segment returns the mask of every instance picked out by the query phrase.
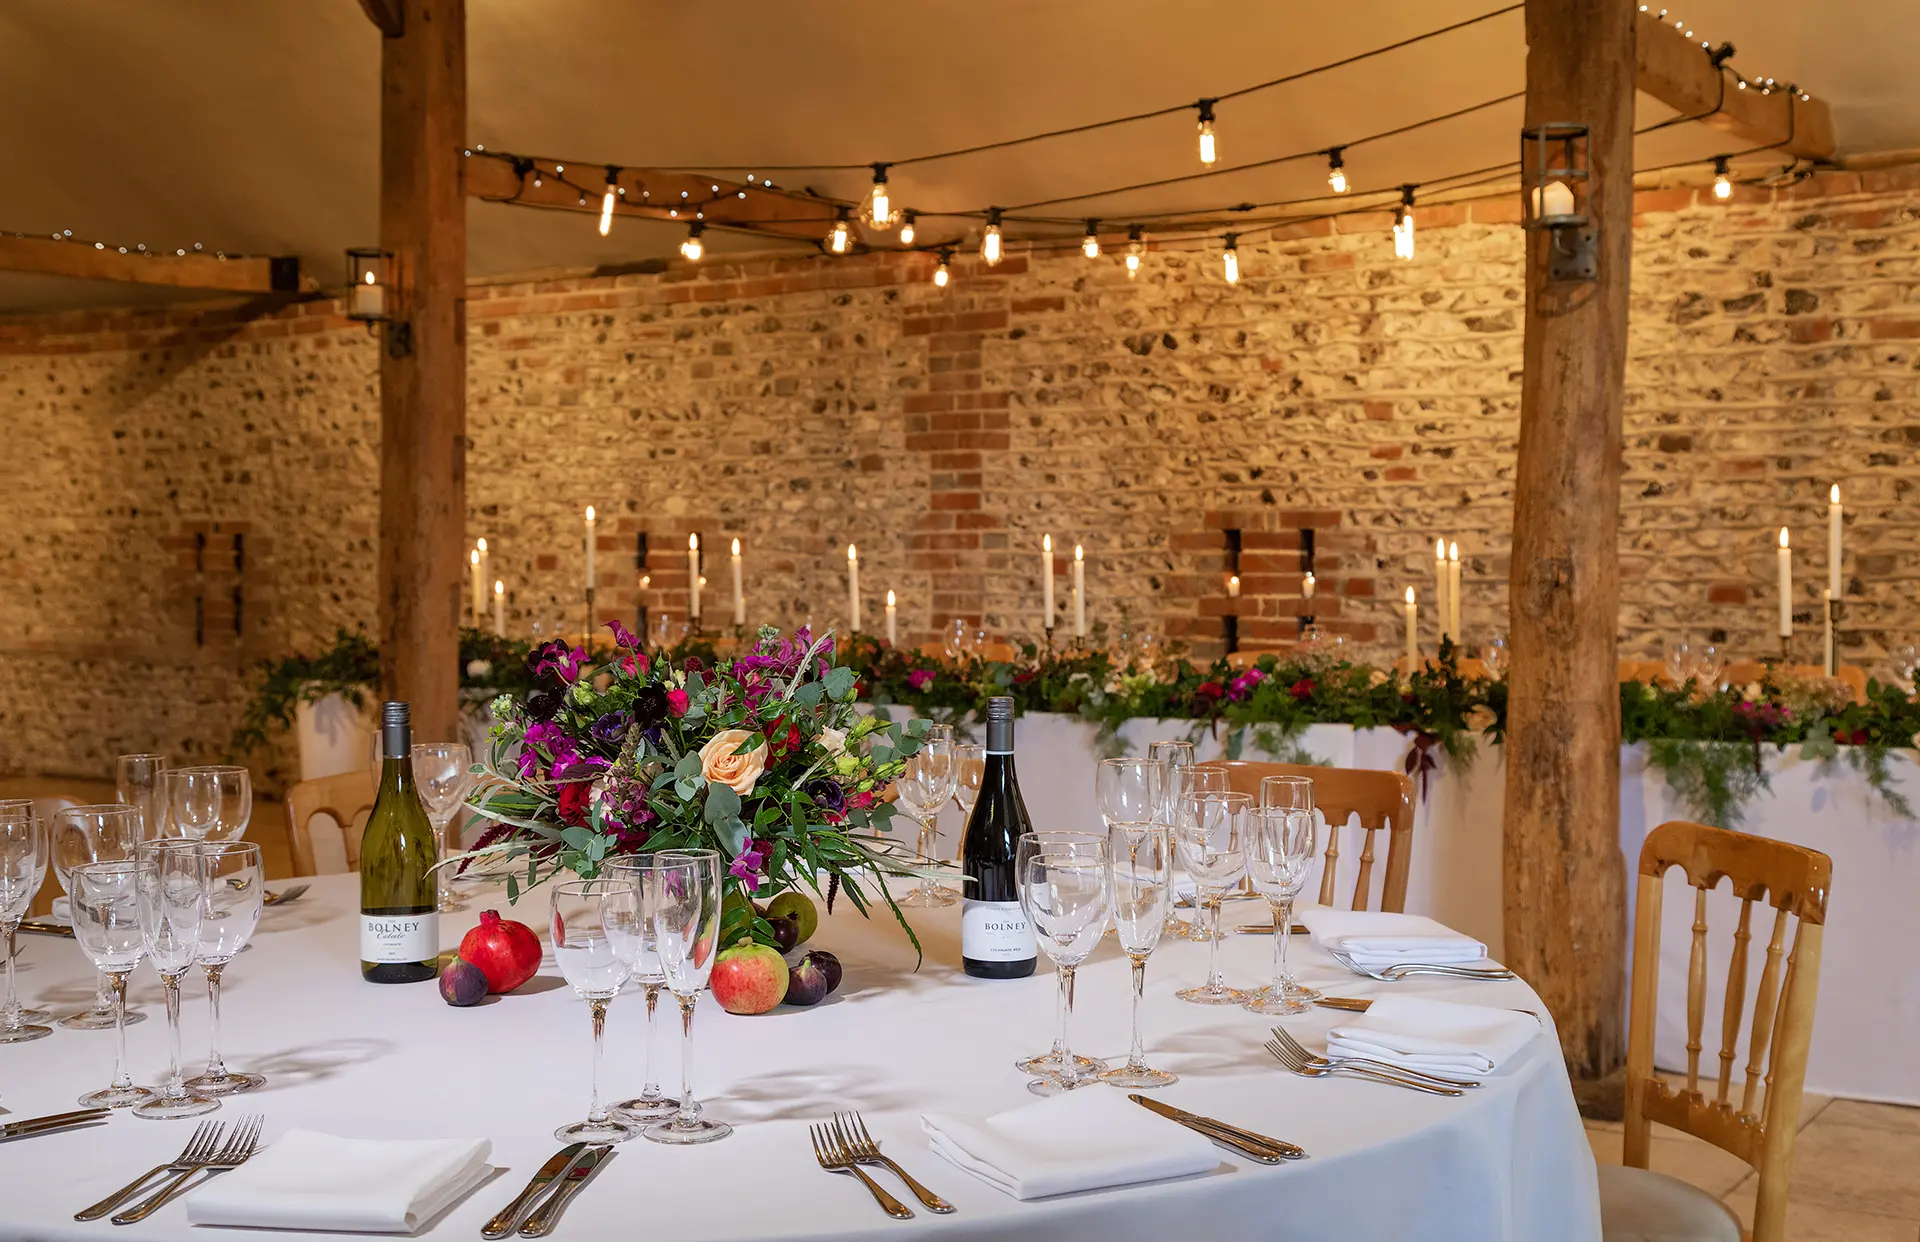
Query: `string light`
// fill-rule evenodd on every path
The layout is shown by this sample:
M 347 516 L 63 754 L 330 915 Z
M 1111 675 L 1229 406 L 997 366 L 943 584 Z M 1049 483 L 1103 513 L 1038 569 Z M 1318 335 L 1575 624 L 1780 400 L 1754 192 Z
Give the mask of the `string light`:
M 1413 211 L 1415 186 L 1406 184 L 1402 189 L 1402 200 L 1393 229 L 1395 256 L 1403 260 L 1411 260 L 1414 256 L 1414 224 Z
M 1101 246 L 1097 236 L 1099 221 L 1093 218 L 1089 218 L 1086 223 L 1086 229 L 1081 245 L 1081 249 L 1084 256 L 1089 259 L 1097 259 L 1101 252 Z
M 695 222 L 689 226 L 689 233 L 680 246 L 681 255 L 689 262 L 699 262 L 704 253 L 704 245 L 700 238 L 705 226 L 701 222 Z
M 939 252 L 939 260 L 933 275 L 932 280 L 935 286 L 942 289 L 946 288 L 950 280 L 949 266 L 952 255 L 951 249 L 943 247 Z
M 863 220 L 876 228 L 884 230 L 892 228 L 894 220 L 888 189 L 887 175 L 888 163 L 876 163 L 872 165 L 873 171 L 873 185 L 863 206 Z
M 609 234 L 614 212 L 618 187 L 619 170 L 610 165 L 607 169 L 607 178 L 598 227 L 599 234 L 604 237 Z
M 1344 168 L 1341 147 L 1334 147 L 1328 151 L 1329 169 L 1327 180 L 1330 188 L 1334 194 L 1345 194 L 1349 187 Z
M 982 236 L 981 249 L 981 258 L 990 266 L 996 266 L 1002 259 L 1001 208 L 995 207 L 989 209 L 988 221 Z
M 898 239 L 902 245 L 911 245 L 915 238 L 917 213 L 911 210 L 902 211 L 902 221 Z
M 837 217 L 826 241 L 827 249 L 833 254 L 846 254 L 851 250 L 852 240 L 848 209 L 840 206 L 837 210 Z
M 1201 163 L 1210 168 L 1215 164 L 1217 157 L 1216 139 L 1213 127 L 1213 106 L 1216 100 L 1209 98 L 1200 100 L 1194 105 L 1198 111 L 1198 150 Z
M 1225 246 L 1223 256 L 1224 278 L 1229 285 L 1237 284 L 1239 279 L 1239 267 L 1236 244 L 1237 234 L 1227 234 L 1224 239 Z
M 1129 279 L 1136 277 L 1139 270 L 1144 249 L 1142 226 L 1135 225 L 1129 229 L 1129 242 L 1124 262 Z
M 1733 189 L 1729 173 L 1729 160 L 1727 156 L 1715 156 L 1714 161 L 1715 178 L 1713 184 L 1713 195 L 1717 200 L 1724 201 L 1730 199 Z

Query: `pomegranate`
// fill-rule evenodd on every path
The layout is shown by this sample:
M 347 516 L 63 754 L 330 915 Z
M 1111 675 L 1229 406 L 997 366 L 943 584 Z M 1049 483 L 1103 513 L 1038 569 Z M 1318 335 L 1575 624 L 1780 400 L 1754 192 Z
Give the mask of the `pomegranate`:
M 537 973 L 542 957 L 542 947 L 535 933 L 523 923 L 502 919 L 495 910 L 481 912 L 480 924 L 464 936 L 458 950 L 459 957 L 476 967 L 485 976 L 490 993 L 507 993 L 523 984 Z

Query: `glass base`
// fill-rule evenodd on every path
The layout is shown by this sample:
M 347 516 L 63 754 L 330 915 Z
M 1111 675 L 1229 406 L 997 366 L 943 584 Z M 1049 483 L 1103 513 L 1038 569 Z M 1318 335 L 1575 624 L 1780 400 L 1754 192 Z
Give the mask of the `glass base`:
M 585 1120 L 557 1128 L 553 1138 L 564 1143 L 579 1142 L 609 1144 L 623 1142 L 638 1136 L 642 1131 L 638 1126 L 609 1117 L 605 1122 L 595 1122 Z
M 1290 981 L 1278 987 L 1270 985 L 1248 993 L 1243 1006 L 1250 1011 L 1269 1016 L 1285 1016 L 1309 1012 L 1322 993 Z
M 671 1116 L 678 1112 L 678 1101 L 663 1095 L 649 1097 L 643 1096 L 613 1104 L 610 1111 L 623 1119 L 638 1122 L 651 1122 Z
M 1015 1068 L 1021 1072 L 1043 1076 L 1057 1072 L 1060 1067 L 1059 1051 L 1055 1049 L 1045 1054 L 1015 1062 Z M 1075 1054 L 1073 1061 L 1083 1074 L 1100 1074 L 1109 1068 L 1106 1061 Z
M 450 889 L 445 895 L 441 896 L 436 907 L 437 912 L 454 912 L 467 909 L 470 903 Z
M 683 1125 L 676 1119 L 659 1122 L 645 1129 L 644 1137 L 654 1142 L 670 1145 L 688 1145 L 706 1143 L 725 1138 L 732 1133 L 732 1127 L 726 1123 L 700 1118 Z
M 0 1044 L 24 1043 L 46 1037 L 52 1033 L 52 1029 L 46 1026 L 24 1023 L 17 1027 L 9 1029 L 0 1029 Z
M 917 887 L 895 901 L 899 906 L 907 908 L 939 908 L 954 905 L 959 899 L 959 894 L 951 889 L 936 885 L 929 887 Z
M 48 1010 L 37 1008 L 22 1007 L 19 1014 L 19 1022 L 33 1024 L 45 1024 L 52 1020 L 53 1014 Z
M 1102 1079 L 1096 1075 L 1079 1075 L 1070 1080 L 1063 1078 L 1056 1074 L 1048 1074 L 1034 1079 L 1028 1082 L 1027 1087 L 1030 1093 L 1044 1097 L 1049 1097 L 1101 1083 Z
M 1109 1085 L 1122 1088 L 1151 1089 L 1173 1084 L 1179 1081 L 1178 1076 L 1170 1072 L 1150 1068 L 1143 1065 L 1137 1068 L 1126 1066 L 1111 1070 L 1099 1075 L 1099 1080 Z
M 1188 1003 L 1204 1005 L 1229 1005 L 1240 1006 L 1245 1004 L 1248 995 L 1244 991 L 1220 986 L 1209 985 L 1179 990 L 1174 994 L 1177 998 Z
M 191 1094 L 207 1097 L 216 1097 L 236 1094 L 255 1089 L 266 1083 L 265 1077 L 257 1074 L 235 1073 L 230 1071 L 223 1075 L 201 1075 L 186 1080 L 184 1086 Z
M 176 1119 L 198 1115 L 213 1111 L 221 1107 L 219 1100 L 189 1094 L 176 1097 L 158 1095 L 135 1106 L 132 1111 L 134 1116 L 149 1119 Z
M 79 1098 L 78 1103 L 82 1108 L 107 1108 L 112 1109 L 129 1108 L 157 1095 L 153 1089 L 140 1086 L 131 1086 L 123 1088 L 111 1087 L 90 1093 Z
M 112 1009 L 86 1011 L 59 1019 L 55 1025 L 67 1029 L 94 1030 L 112 1030 L 117 1023 Z M 129 1009 L 125 1015 L 125 1024 L 131 1026 L 147 1020 L 143 1012 Z

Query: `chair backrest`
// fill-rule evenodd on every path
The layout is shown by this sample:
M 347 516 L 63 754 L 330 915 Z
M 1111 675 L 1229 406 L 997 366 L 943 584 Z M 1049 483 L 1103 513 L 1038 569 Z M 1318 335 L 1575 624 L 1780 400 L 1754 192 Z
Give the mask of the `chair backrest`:
M 1758 661 L 1735 661 L 1729 663 L 1721 675 L 1721 681 L 1735 687 L 1760 680 L 1767 671 L 1767 665 Z M 1865 704 L 1867 679 L 1865 671 L 1861 666 L 1840 664 L 1833 678 L 1845 685 L 1856 703 Z M 1824 666 L 1805 664 L 1788 665 L 1788 671 L 1797 678 L 1812 680 L 1826 678 Z
M 1021 659 L 1021 651 L 1015 644 L 1001 640 L 989 640 L 981 644 L 975 654 L 981 660 L 991 662 L 1013 662 Z
M 1648 835 L 1641 850 L 1635 923 L 1623 1162 L 1644 1169 L 1648 1164 L 1652 1121 L 1694 1134 L 1746 1161 L 1759 1173 L 1752 1242 L 1784 1242 L 1789 1174 L 1815 1008 L 1832 861 L 1822 853 L 1783 842 L 1684 821 L 1661 824 Z M 1655 1076 L 1653 1064 L 1664 874 L 1678 865 L 1695 891 L 1687 996 L 1686 1087 L 1677 1091 Z M 1725 876 L 1740 904 L 1726 986 L 1716 1088 L 1711 1100 L 1700 1087 L 1700 1059 L 1707 994 L 1707 892 Z M 1731 1100 L 1736 1046 L 1743 1021 L 1752 911 L 1757 900 L 1775 909 L 1755 1000 L 1739 1101 Z
M 1622 683 L 1636 681 L 1651 685 L 1667 681 L 1665 666 L 1663 662 L 1628 659 L 1617 659 L 1617 680 Z
M 371 768 L 294 784 L 286 794 L 290 852 L 294 875 L 309 876 L 320 873 L 315 843 L 313 819 L 323 814 L 331 818 L 339 833 L 342 853 L 349 871 L 358 871 L 362 833 L 375 801 L 376 781 Z
M 1461 678 L 1490 680 L 1493 676 L 1484 660 L 1476 657 L 1456 656 L 1455 664 Z M 1434 656 L 1422 656 L 1416 665 L 1410 666 L 1404 655 L 1394 661 L 1393 668 L 1404 676 L 1416 670 L 1431 670 L 1438 667 L 1439 661 Z
M 1254 666 L 1263 655 L 1279 653 L 1256 650 L 1237 650 L 1227 653 L 1225 658 L 1230 668 L 1241 670 Z
M 918 648 L 919 654 L 926 657 L 945 661 L 949 659 L 945 643 L 938 640 L 934 640 L 921 643 Z
M 1231 789 L 1259 800 L 1261 779 L 1276 775 L 1304 776 L 1314 780 L 1314 804 L 1328 822 L 1319 903 L 1330 907 L 1334 904 L 1340 832 L 1352 816 L 1358 815 L 1364 841 L 1350 908 L 1362 911 L 1370 907 L 1372 873 L 1375 861 L 1375 833 L 1384 827 L 1388 832 L 1388 848 L 1379 909 L 1392 912 L 1404 912 L 1410 870 L 1413 823 L 1413 783 L 1405 774 L 1381 770 L 1349 769 L 1240 760 L 1217 760 L 1201 766 L 1226 768 Z

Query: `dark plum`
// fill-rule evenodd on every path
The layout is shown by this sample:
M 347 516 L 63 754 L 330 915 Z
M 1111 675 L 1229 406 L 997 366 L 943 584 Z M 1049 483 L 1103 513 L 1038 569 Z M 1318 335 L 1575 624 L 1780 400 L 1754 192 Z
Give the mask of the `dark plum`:
M 766 920 L 772 928 L 777 950 L 784 954 L 794 949 L 799 942 L 800 923 L 795 917 L 774 917 Z

